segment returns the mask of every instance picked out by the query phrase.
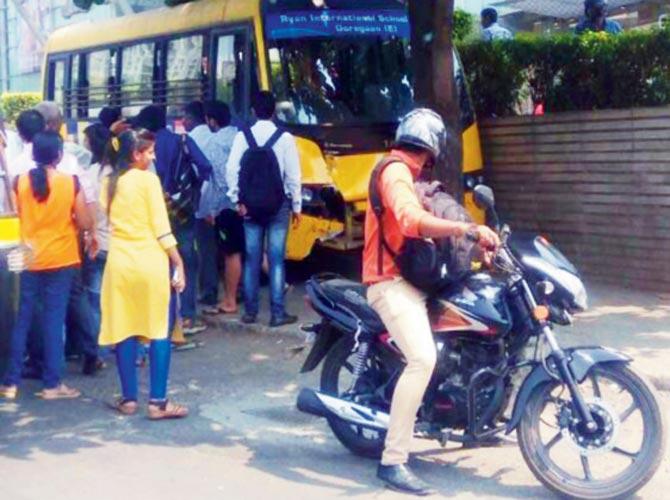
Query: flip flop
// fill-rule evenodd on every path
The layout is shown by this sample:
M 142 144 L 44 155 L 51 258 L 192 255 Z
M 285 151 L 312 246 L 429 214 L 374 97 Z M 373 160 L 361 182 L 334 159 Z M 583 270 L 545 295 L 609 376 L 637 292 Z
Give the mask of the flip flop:
M 81 392 L 76 389 L 68 387 L 64 384 L 60 384 L 60 385 L 53 389 L 45 389 L 35 394 L 39 397 L 42 399 L 47 400 L 74 399 L 81 397 Z
M 130 416 L 135 414 L 138 409 L 138 405 L 137 401 L 120 398 L 112 403 L 107 403 L 107 406 L 112 409 L 125 416 Z
M 187 407 L 179 404 L 171 403 L 166 399 L 163 403 L 149 403 L 147 410 L 147 417 L 151 420 L 178 419 L 188 416 L 189 412 Z

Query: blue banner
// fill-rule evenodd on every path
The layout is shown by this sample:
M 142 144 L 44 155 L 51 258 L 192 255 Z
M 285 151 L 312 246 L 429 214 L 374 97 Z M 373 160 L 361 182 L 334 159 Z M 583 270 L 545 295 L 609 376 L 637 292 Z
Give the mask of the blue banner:
M 410 38 L 410 27 L 408 14 L 401 10 L 324 10 L 322 11 L 293 11 L 285 13 L 271 13 L 266 16 L 266 34 L 269 39 L 293 39 L 317 37 L 391 37 Z

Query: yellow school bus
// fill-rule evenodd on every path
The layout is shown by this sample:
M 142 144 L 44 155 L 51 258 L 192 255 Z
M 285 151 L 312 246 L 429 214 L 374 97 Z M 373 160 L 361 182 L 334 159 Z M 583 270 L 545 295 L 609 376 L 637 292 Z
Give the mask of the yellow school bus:
M 132 115 L 150 103 L 164 105 L 178 128 L 180 109 L 190 101 L 216 99 L 228 102 L 238 123 L 249 121 L 250 96 L 259 89 L 271 89 L 277 97 L 277 122 L 296 136 L 302 164 L 304 216 L 300 227 L 291 231 L 287 252 L 290 259 L 299 260 L 308 256 L 316 243 L 345 251 L 362 246 L 362 227 L 370 172 L 380 157 L 391 146 L 398 119 L 413 106 L 412 77 L 410 67 L 410 31 L 406 7 L 399 0 L 201 0 L 171 8 L 164 8 L 103 22 L 89 22 L 62 28 L 51 35 L 47 43 L 43 83 L 45 97 L 62 104 L 72 134 L 76 135 L 77 124 L 95 119 L 103 106 L 119 106 L 125 115 Z M 481 179 L 482 159 L 478 131 L 461 70 L 457 64 L 463 132 L 466 203 L 471 212 L 481 219 L 472 203 L 471 190 Z

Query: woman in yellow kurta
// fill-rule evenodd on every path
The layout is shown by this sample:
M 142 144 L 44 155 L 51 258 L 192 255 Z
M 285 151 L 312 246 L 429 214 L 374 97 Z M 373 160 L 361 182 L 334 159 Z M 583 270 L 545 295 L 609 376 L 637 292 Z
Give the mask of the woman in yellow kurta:
M 100 345 L 115 345 L 117 366 L 122 388 L 122 398 L 113 406 L 122 414 L 134 414 L 137 410 L 138 383 L 136 364 L 138 339 L 150 340 L 150 360 L 151 382 L 148 415 L 151 419 L 178 418 L 186 416 L 188 411 L 185 407 L 167 402 L 167 381 L 171 354 L 168 333 L 171 326 L 169 316 L 170 286 L 180 293 L 185 285 L 183 262 L 176 248 L 177 243 L 171 231 L 159 177 L 147 170 L 154 158 L 154 135 L 146 131 L 128 131 L 112 139 L 108 149 L 113 172 L 103 186 L 100 203 L 107 211 L 111 229 L 109 252 L 103 278 L 101 294 L 101 330 L 99 339 Z M 170 262 L 175 271 L 170 282 Z

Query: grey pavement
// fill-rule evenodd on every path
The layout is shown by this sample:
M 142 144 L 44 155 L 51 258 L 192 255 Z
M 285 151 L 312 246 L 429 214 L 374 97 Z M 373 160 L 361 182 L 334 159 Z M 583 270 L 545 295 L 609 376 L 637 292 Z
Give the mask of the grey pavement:
M 318 373 L 298 375 L 305 354 L 302 337 L 295 328 L 274 331 L 258 328 L 244 328 L 232 318 L 198 336 L 205 345 L 197 350 L 175 353 L 171 373 L 170 397 L 191 407 L 191 416 L 183 421 L 151 422 L 142 416 L 119 417 L 106 406 L 117 395 L 118 385 L 113 364 L 93 379 L 81 376 L 72 364 L 66 380 L 84 392 L 81 400 L 44 402 L 32 395 L 40 387 L 35 381 L 25 381 L 17 402 L 0 402 L 0 496 L 3 500 L 156 499 L 324 499 L 351 498 L 391 500 L 409 498 L 383 489 L 375 478 L 375 462 L 350 455 L 334 438 L 325 421 L 295 411 L 295 399 L 300 386 L 318 386 Z M 483 498 L 552 498 L 532 476 L 515 445 L 489 449 L 464 449 L 450 443 L 444 450 L 435 442 L 416 441 L 413 463 L 418 473 L 437 488 L 440 496 L 458 499 Z M 594 288 L 592 311 L 580 319 L 574 332 L 562 334 L 568 343 L 605 343 L 638 355 L 638 367 L 651 372 L 662 367 L 668 344 L 668 311 L 663 298 Z M 666 498 L 670 485 L 670 458 L 666 457 L 657 475 L 636 497 L 653 500 Z M 302 293 L 299 286 L 290 292 L 290 306 L 293 312 L 302 311 Z M 143 368 L 141 378 L 146 399 L 147 369 Z M 662 393 L 662 403 L 667 410 L 670 406 L 668 394 Z
M 325 421 L 298 413 L 293 406 L 300 386 L 317 386 L 317 374 L 297 375 L 305 354 L 296 350 L 297 337 L 212 328 L 199 336 L 205 345 L 199 349 L 175 354 L 172 365 L 170 398 L 189 405 L 193 414 L 183 421 L 151 422 L 142 416 L 120 417 L 105 406 L 117 393 L 117 381 L 113 365 L 94 378 L 81 377 L 71 369 L 67 381 L 82 390 L 86 397 L 75 401 L 43 402 L 32 395 L 39 385 L 33 381 L 25 382 L 17 402 L 0 402 L 0 498 L 14 500 L 154 499 L 158 500 L 203 499 L 325 499 L 350 498 L 390 500 L 408 498 L 383 489 L 375 478 L 375 462 L 350 455 L 333 437 Z M 451 444 L 444 450 L 435 442 L 416 441 L 413 463 L 418 473 L 437 488 L 441 497 L 460 499 L 481 498 L 550 498 L 548 493 L 531 475 L 514 444 L 500 448 L 467 450 Z M 670 461 L 667 456 L 660 471 L 638 498 L 663 499 L 670 486 Z M 147 372 L 145 367 L 141 379 L 146 390 Z M 668 408 L 668 398 L 663 395 L 663 404 Z

